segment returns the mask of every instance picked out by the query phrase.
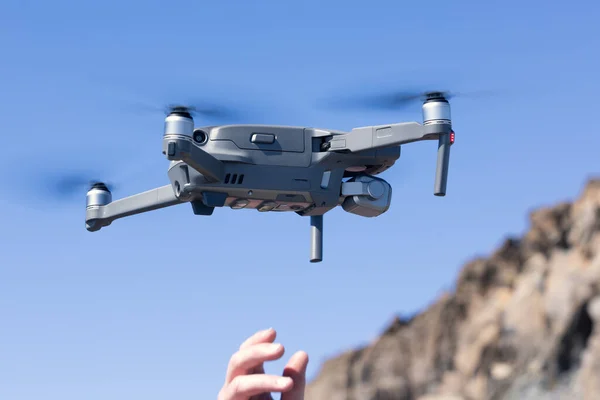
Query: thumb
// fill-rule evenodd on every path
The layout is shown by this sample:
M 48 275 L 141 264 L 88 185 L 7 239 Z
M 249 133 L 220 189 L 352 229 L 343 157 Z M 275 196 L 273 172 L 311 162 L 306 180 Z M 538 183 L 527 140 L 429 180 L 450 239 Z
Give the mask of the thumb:
M 303 351 L 299 351 L 292 356 L 284 369 L 283 375 L 292 378 L 293 382 L 293 386 L 292 390 L 282 394 L 281 400 L 304 400 L 304 395 L 306 384 L 306 372 L 309 359 L 307 354 Z

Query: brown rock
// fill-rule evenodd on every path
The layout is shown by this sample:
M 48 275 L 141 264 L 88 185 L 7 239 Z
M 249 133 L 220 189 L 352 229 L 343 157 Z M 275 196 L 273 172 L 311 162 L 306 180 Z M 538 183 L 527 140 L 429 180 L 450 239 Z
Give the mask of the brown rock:
M 490 257 L 473 260 L 464 266 L 457 279 L 456 290 L 439 298 L 425 311 L 409 320 L 396 319 L 372 345 L 345 353 L 324 363 L 318 376 L 307 388 L 307 400 L 407 400 L 596 399 L 600 396 L 600 180 L 590 180 L 577 201 L 537 210 L 530 214 L 530 230 L 521 238 L 509 238 Z

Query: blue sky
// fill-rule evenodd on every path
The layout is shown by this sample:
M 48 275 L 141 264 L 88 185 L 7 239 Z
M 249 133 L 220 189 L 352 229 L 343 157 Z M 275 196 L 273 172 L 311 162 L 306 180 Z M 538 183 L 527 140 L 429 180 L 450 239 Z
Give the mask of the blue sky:
M 246 336 L 261 328 L 275 327 L 289 355 L 301 348 L 311 355 L 309 374 L 313 376 L 324 359 L 342 350 L 371 341 L 397 313 L 410 314 L 426 306 L 452 284 L 461 265 L 472 257 L 489 253 L 507 235 L 524 231 L 531 208 L 576 197 L 588 177 L 598 173 L 599 136 L 594 117 L 598 111 L 598 4 L 594 2 L 371 1 L 235 2 L 131 1 L 127 2 L 7 1 L 0 2 L 0 114 L 2 121 L 0 236 L 3 251 L 0 269 L 0 398 L 8 400 L 201 399 L 215 398 L 223 379 L 228 358 Z M 364 219 L 336 209 L 325 217 L 325 262 L 308 264 L 309 221 L 296 215 L 268 215 L 247 211 L 217 210 L 211 218 L 194 217 L 188 204 L 121 220 L 95 235 L 84 230 L 84 195 L 62 204 L 45 199 L 34 174 L 69 166 L 100 168 L 127 181 L 114 193 L 117 198 L 165 184 L 167 161 L 161 156 L 162 115 L 132 111 L 137 101 L 158 103 L 191 98 L 213 98 L 248 106 L 249 122 L 315 126 L 336 129 L 420 119 L 420 106 L 397 112 L 332 112 L 315 107 L 319 99 L 384 81 L 400 85 L 436 84 L 452 90 L 496 90 L 496 96 L 484 99 L 456 99 L 452 104 L 456 139 L 451 158 L 448 194 L 444 199 L 432 196 L 436 146 L 432 143 L 408 145 L 396 166 L 382 176 L 394 186 L 392 209 L 377 219 Z M 280 371 L 283 361 L 267 366 L 269 372 Z

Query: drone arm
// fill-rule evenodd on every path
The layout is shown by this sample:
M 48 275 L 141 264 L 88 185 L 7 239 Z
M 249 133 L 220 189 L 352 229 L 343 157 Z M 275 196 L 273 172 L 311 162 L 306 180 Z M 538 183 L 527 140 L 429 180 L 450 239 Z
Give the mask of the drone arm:
M 161 187 L 114 201 L 104 205 L 96 205 L 88 206 L 86 213 L 86 229 L 89 231 L 96 231 L 111 224 L 114 220 L 129 216 L 159 209 L 183 203 L 177 198 L 171 185 L 166 185 Z
M 434 123 L 422 125 L 416 122 L 407 122 L 388 125 L 372 126 L 357 128 L 348 133 L 334 136 L 329 143 L 328 151 L 345 152 L 357 152 L 382 148 L 398 146 L 422 140 L 438 140 L 438 154 L 436 174 L 434 188 L 434 196 L 444 196 L 446 192 L 450 148 L 454 141 L 454 133 L 449 123 Z
M 330 145 L 329 151 L 344 151 L 357 152 L 387 147 L 397 146 L 423 140 L 433 140 L 438 138 L 441 133 L 438 125 L 436 130 L 427 125 L 422 125 L 416 122 L 407 122 L 388 125 L 372 126 L 355 128 L 349 133 L 334 136 L 329 143 Z
M 222 162 L 206 152 L 202 150 L 188 140 L 177 137 L 165 137 L 163 152 L 170 161 L 182 161 L 184 162 L 200 173 L 210 181 L 218 182 L 223 180 L 224 172 L 224 166 Z

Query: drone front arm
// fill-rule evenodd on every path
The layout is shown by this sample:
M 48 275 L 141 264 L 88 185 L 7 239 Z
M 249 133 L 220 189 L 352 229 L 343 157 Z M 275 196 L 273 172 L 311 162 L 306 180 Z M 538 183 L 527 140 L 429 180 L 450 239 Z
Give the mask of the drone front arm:
M 416 122 L 408 122 L 388 125 L 372 126 L 357 128 L 348 133 L 334 136 L 330 141 L 328 151 L 343 152 L 357 152 L 401 145 L 424 140 L 438 140 L 438 154 L 434 192 L 435 196 L 444 196 L 446 192 L 447 179 L 449 164 L 450 147 L 454 141 L 454 133 L 450 123 L 431 123 L 422 125 Z
M 183 203 L 176 197 L 173 188 L 170 184 L 158 188 L 134 195 L 105 204 L 100 204 L 99 199 L 110 199 L 110 192 L 100 193 L 95 189 L 96 193 L 88 192 L 88 204 L 86 212 L 86 229 L 89 231 L 97 231 L 103 227 L 111 224 L 114 220 L 129 216 L 159 209 Z
M 167 157 L 168 160 L 175 161 L 182 161 L 189 165 L 204 176 L 208 180 L 214 182 L 218 182 L 223 180 L 224 172 L 224 164 L 219 160 L 210 154 L 194 145 L 189 140 L 174 136 L 165 136 L 163 143 L 163 152 Z
M 372 126 L 355 128 L 349 133 L 334 136 L 329 143 L 329 151 L 344 151 L 357 152 L 401 145 L 423 140 L 433 140 L 438 138 L 440 134 L 439 129 L 431 129 L 430 126 L 420 124 L 416 122 L 407 122 L 388 125 Z

